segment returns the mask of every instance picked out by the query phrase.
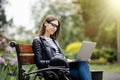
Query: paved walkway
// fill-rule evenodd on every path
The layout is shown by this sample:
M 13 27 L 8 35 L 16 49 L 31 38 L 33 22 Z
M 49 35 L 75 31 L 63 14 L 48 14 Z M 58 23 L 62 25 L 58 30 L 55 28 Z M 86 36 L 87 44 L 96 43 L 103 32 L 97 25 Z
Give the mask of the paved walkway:
M 120 80 L 120 73 L 116 73 L 108 72 L 103 72 L 103 80 Z

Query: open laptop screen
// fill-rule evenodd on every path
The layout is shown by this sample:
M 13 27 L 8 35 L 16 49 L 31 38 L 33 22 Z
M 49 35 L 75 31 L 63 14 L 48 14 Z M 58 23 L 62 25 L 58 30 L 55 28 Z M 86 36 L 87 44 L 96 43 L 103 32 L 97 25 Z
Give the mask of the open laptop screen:
M 82 45 L 78 54 L 76 58 L 76 61 L 88 61 L 88 58 L 89 60 L 93 52 L 96 45 L 96 42 L 87 41 L 83 41 Z

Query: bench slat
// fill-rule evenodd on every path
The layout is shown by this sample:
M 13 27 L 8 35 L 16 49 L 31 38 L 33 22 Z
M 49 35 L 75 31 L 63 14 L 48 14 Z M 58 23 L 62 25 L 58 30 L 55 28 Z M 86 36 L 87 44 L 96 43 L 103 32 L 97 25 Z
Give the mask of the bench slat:
M 34 64 L 34 56 L 30 56 L 32 55 L 28 56 L 20 56 L 21 60 L 21 63 L 24 65 Z
M 32 46 L 33 45 L 25 45 L 19 44 L 20 53 L 33 53 Z

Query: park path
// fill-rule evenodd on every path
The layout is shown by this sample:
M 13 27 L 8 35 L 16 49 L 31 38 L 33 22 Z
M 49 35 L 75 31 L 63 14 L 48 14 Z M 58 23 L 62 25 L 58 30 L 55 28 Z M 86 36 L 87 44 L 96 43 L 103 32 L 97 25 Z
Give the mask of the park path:
M 103 72 L 103 80 L 120 80 L 120 73 L 107 72 Z

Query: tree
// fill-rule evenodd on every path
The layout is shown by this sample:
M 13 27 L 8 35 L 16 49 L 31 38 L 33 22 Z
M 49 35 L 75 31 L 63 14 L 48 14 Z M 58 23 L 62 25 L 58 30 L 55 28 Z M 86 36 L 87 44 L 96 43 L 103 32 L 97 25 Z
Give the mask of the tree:
M 6 32 L 7 34 L 7 27 L 11 25 L 12 23 L 12 19 L 8 21 L 6 20 L 5 9 L 5 5 L 9 3 L 5 0 L 0 0 L 0 53 L 2 54 L 3 53 L 7 53 L 5 52 L 7 47 L 8 47 L 8 43 L 10 39 L 7 38 L 5 34 Z
M 1 38 L 3 34 L 6 30 L 7 32 L 7 26 L 10 25 L 8 26 L 12 25 L 12 20 L 11 18 L 8 22 L 6 19 L 5 10 L 6 3 L 7 4 L 9 3 L 5 0 L 0 0 L 0 36 Z
M 4 27 L 2 25 L 6 24 L 7 23 L 5 14 L 4 5 L 5 1 L 4 0 L 0 0 L 0 28 Z
M 113 14 L 115 13 L 113 9 L 112 11 L 110 7 L 110 9 L 108 9 L 107 1 L 108 2 L 110 1 L 102 0 L 90 0 L 92 1 L 88 0 L 76 0 L 74 3 L 77 5 L 81 6 L 83 13 L 82 12 L 83 16 L 83 19 L 85 24 L 84 27 L 84 32 L 85 36 L 90 38 L 91 40 L 96 41 L 97 41 L 97 42 L 99 46 L 96 47 L 102 48 L 104 46 L 106 48 L 111 47 L 109 48 L 114 48 L 116 51 L 117 44 L 115 44 L 116 42 L 116 26 L 117 28 L 116 19 L 116 15 Z M 110 30 L 111 29 L 113 30 Z
M 36 16 L 35 21 L 36 19 L 37 24 L 36 22 L 37 26 L 36 29 L 39 30 L 38 27 L 38 26 L 41 27 L 41 24 L 43 20 L 46 16 L 47 15 L 51 14 L 56 16 L 60 19 L 61 25 L 62 29 L 61 27 L 61 32 L 59 40 L 64 49 L 66 46 L 66 45 L 74 41 L 83 40 L 84 35 L 82 34 L 83 32 L 83 24 L 84 24 L 82 19 L 82 15 L 81 14 L 77 14 L 81 12 L 81 11 L 80 9 L 78 13 L 78 11 L 79 7 L 78 9 L 79 6 L 72 4 L 74 3 L 58 0 L 56 0 L 52 2 L 51 0 L 48 4 L 47 1 L 40 1 L 43 3 L 38 3 L 42 5 L 40 7 L 39 4 L 36 11 L 35 6 L 33 12 L 36 13 L 40 13 L 35 15 L 35 13 L 34 16 Z M 42 17 L 41 15 L 43 14 L 38 12 L 44 12 L 45 9 L 46 11 Z M 40 9 L 38 9 L 39 6 Z M 37 6 L 36 3 L 35 5 Z M 63 39 L 65 40 L 62 40 Z

